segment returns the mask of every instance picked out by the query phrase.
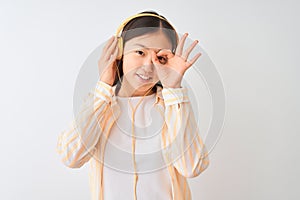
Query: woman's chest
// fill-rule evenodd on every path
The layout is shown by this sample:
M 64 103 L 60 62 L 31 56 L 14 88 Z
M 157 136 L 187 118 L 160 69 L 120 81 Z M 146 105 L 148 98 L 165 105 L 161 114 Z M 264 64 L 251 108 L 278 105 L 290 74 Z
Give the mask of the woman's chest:
M 137 108 L 134 113 L 130 107 L 122 106 L 120 115 L 111 128 L 105 149 L 105 156 L 104 156 L 106 164 L 118 169 L 128 171 L 133 171 L 133 153 L 135 156 L 137 170 L 141 172 L 155 170 L 165 166 L 161 150 L 161 142 L 162 128 L 164 124 L 164 120 L 160 112 L 155 107 L 144 104 Z

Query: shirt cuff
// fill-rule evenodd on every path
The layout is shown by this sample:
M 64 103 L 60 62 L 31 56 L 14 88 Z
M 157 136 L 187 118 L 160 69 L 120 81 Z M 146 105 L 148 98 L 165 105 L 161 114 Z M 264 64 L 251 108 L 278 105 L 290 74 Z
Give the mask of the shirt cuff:
M 96 84 L 95 90 L 94 92 L 95 96 L 107 102 L 107 103 L 111 101 L 113 95 L 113 91 L 112 86 L 100 80 L 98 80 Z
M 185 87 L 181 88 L 163 88 L 162 90 L 162 94 L 164 101 L 165 105 L 169 105 L 178 104 L 184 102 L 189 102 L 187 91 L 187 88 L 183 88 Z

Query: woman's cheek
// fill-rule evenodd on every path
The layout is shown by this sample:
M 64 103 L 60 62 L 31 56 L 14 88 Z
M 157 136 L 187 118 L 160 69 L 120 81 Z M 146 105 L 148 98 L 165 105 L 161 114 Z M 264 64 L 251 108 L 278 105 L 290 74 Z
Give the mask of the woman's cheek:
M 137 70 L 139 66 L 137 62 L 131 61 L 130 63 L 130 60 L 124 60 L 123 65 L 123 70 L 125 74 L 125 70 L 127 72 L 133 71 L 136 71 Z

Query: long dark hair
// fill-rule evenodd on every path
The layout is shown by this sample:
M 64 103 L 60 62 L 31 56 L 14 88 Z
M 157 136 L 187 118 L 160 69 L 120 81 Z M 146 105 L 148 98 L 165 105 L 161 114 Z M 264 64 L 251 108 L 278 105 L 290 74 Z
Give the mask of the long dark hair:
M 153 11 L 145 11 L 138 14 L 146 13 L 153 14 L 160 16 L 166 20 L 164 20 L 154 16 L 143 16 L 135 18 L 128 22 L 123 28 L 121 36 L 123 40 L 123 46 L 124 48 L 126 42 L 133 38 L 158 31 L 158 29 L 162 31 L 169 39 L 172 45 L 172 49 L 173 53 L 174 53 L 177 46 L 178 38 L 176 31 L 173 27 L 167 20 L 166 18 Z M 117 60 L 117 67 L 120 75 L 116 74 L 113 85 L 117 85 L 116 88 L 116 92 L 117 94 L 121 86 L 121 82 L 123 78 L 124 73 L 123 72 L 123 57 L 119 60 Z M 160 81 L 152 88 L 152 92 L 156 92 L 157 86 L 163 87 Z M 134 29 L 139 31 L 129 31 Z M 119 75 L 121 79 L 120 81 L 119 79 Z

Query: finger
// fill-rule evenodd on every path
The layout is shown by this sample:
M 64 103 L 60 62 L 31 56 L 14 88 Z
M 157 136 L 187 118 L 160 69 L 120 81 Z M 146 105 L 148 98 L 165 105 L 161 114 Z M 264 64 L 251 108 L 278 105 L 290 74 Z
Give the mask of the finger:
M 185 52 L 182 57 L 182 59 L 183 57 L 186 61 L 191 52 L 198 43 L 198 40 L 195 40 L 189 47 Z
M 117 41 L 118 41 L 116 37 L 115 37 L 113 41 L 106 51 L 105 56 L 106 59 L 109 60 L 111 56 L 114 52 L 117 46 Z
M 185 33 L 180 40 L 176 49 L 176 50 L 175 54 L 179 56 L 183 55 L 182 54 L 183 49 L 185 41 L 188 35 L 188 33 Z
M 156 55 L 159 57 L 160 56 L 167 56 L 167 58 L 172 58 L 174 55 L 172 51 L 168 49 L 164 49 L 160 50 Z
M 157 57 L 160 63 L 160 64 L 164 65 L 168 63 L 168 60 L 172 58 L 173 56 L 174 58 L 174 55 L 171 50 L 167 49 L 163 49 L 165 50 L 161 50 L 157 53 Z
M 111 36 L 113 37 L 110 37 L 108 41 L 106 43 L 103 49 L 105 50 L 109 49 L 108 48 L 113 42 L 115 38 L 115 36 Z
M 110 37 L 108 41 L 106 43 L 102 50 L 101 57 L 101 58 L 105 56 L 107 54 L 104 52 L 107 52 L 108 47 L 111 46 L 112 42 L 113 44 L 114 38 L 116 36 L 111 36 L 113 37 Z
M 200 53 L 197 54 L 193 57 L 194 58 L 187 62 L 190 64 L 189 66 L 193 65 L 202 54 Z
M 115 61 L 117 57 L 119 49 L 120 48 L 115 47 L 113 54 L 111 54 L 110 60 L 111 60 Z
M 158 59 L 157 54 L 153 51 L 151 51 L 151 58 L 154 65 L 159 65 L 160 63 Z

